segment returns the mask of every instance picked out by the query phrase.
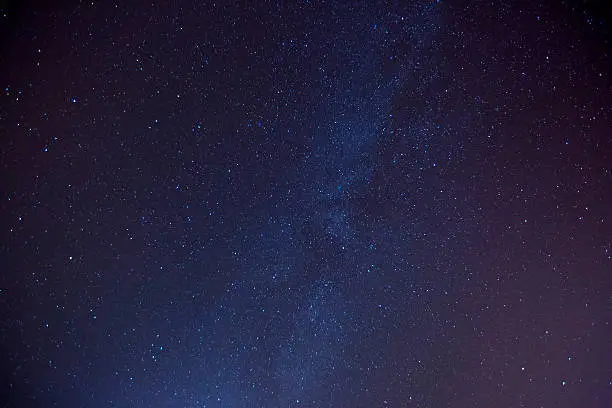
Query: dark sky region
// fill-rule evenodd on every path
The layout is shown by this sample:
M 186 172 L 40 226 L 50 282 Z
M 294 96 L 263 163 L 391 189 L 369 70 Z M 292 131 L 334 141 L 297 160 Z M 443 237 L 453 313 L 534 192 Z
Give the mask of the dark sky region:
M 83 407 L 212 408 L 609 407 L 612 396 L 612 84 L 610 13 L 604 4 L 565 1 L 213 2 L 148 0 L 144 1 L 3 2 L 0 19 L 0 339 L 1 407 Z

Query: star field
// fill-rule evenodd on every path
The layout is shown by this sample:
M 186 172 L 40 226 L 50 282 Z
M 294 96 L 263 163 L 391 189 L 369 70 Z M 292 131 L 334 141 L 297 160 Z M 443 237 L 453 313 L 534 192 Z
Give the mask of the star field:
M 404 2 L 62 2 L 0 5 L 0 188 L 0 261 L 0 354 L 2 407 L 577 407 L 606 407 L 612 399 L 611 307 L 612 303 L 612 95 L 609 11 L 591 2 L 473 2 L 443 1 Z

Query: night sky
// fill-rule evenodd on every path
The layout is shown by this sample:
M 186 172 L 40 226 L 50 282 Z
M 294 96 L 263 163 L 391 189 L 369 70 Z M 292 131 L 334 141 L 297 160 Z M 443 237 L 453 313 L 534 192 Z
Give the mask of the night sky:
M 146 1 L 2 2 L 0 28 L 0 364 L 1 407 L 205 407 L 209 408 L 346 407 L 609 407 L 612 400 L 612 66 L 610 12 L 592 2 L 477 1 L 350 2 Z

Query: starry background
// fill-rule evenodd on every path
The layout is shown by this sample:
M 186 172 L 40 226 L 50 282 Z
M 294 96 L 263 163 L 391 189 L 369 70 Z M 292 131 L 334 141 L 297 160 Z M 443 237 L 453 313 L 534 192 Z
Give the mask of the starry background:
M 0 162 L 1 194 L 0 354 L 2 407 L 577 407 L 605 407 L 612 399 L 612 84 L 610 12 L 596 3 L 478 1 L 358 2 L 217 2 L 163 1 L 4 3 L 0 31 Z

